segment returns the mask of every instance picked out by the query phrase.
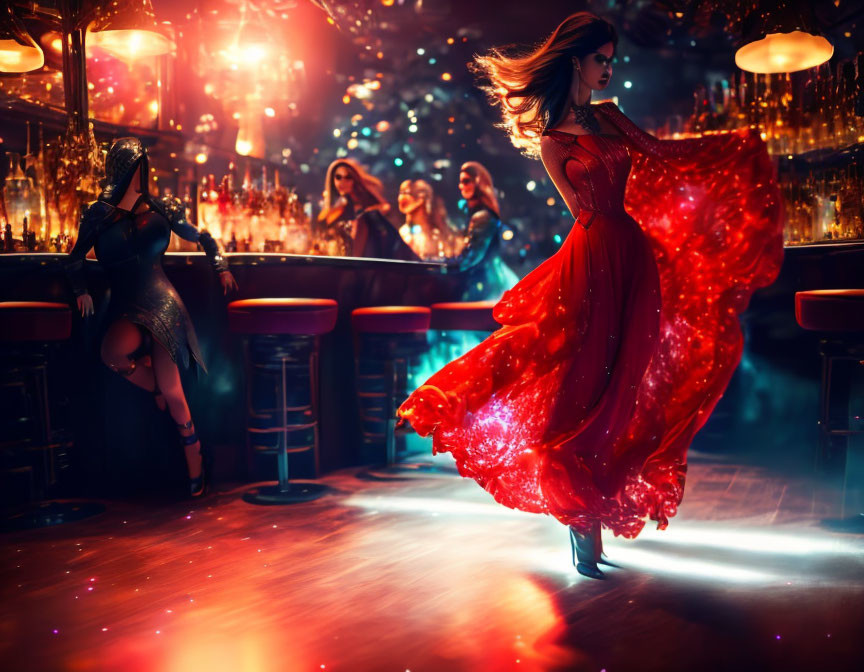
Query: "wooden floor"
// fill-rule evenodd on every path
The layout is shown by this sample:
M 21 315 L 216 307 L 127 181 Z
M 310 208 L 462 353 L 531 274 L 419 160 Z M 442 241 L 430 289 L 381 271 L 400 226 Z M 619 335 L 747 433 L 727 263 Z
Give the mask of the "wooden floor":
M 0 537 L 0 669 L 5 671 L 242 672 L 344 671 L 405 672 L 528 670 L 864 670 L 864 537 L 826 532 L 817 522 L 836 513 L 838 493 L 800 479 L 775 476 L 757 468 L 695 459 L 682 511 L 665 533 L 649 529 L 635 541 L 607 539 L 606 552 L 619 565 L 605 582 L 584 579 L 569 565 L 567 531 L 552 520 L 498 507 L 475 483 L 454 476 L 391 482 L 363 480 L 348 471 L 325 479 L 338 492 L 313 503 L 279 507 L 253 506 L 227 487 L 201 503 L 110 502 L 107 514 L 80 523 Z

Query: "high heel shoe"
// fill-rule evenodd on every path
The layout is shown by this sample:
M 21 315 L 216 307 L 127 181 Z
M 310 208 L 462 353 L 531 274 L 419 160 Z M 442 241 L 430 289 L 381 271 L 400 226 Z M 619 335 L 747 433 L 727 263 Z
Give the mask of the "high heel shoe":
M 184 424 L 178 424 L 179 429 L 193 429 L 192 433 L 185 436 L 181 436 L 182 445 L 185 447 L 199 443 L 199 454 L 202 458 L 201 469 L 201 474 L 197 477 L 193 478 L 189 477 L 190 497 L 201 497 L 207 494 L 210 490 L 212 463 L 212 457 L 209 451 L 202 448 L 199 441 L 197 434 L 194 430 L 192 420 Z
M 599 526 L 593 529 L 591 533 L 584 535 L 579 533 L 572 526 L 569 528 L 573 563 L 579 573 L 589 578 L 598 579 L 606 579 L 605 575 L 596 565 L 600 559 L 599 536 Z
M 620 565 L 614 563 L 609 560 L 606 555 L 603 548 L 601 526 L 598 520 L 594 524 L 592 533 L 595 537 L 596 548 L 595 552 L 597 560 L 596 559 L 597 564 L 604 565 L 615 568 L 620 568 Z

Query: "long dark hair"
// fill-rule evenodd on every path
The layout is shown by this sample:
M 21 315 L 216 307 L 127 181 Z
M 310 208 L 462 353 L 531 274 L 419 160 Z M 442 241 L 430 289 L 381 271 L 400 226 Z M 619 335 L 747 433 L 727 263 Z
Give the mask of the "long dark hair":
M 354 195 L 357 201 L 357 208 L 364 209 L 378 204 L 385 213 L 389 209 L 389 205 L 382 194 L 382 184 L 380 180 L 372 175 L 359 163 L 349 158 L 341 158 L 332 162 L 328 168 L 325 179 L 324 202 L 324 212 L 328 211 L 335 206 L 338 199 L 338 192 L 335 186 L 334 176 L 336 168 L 343 166 L 349 170 L 354 180 Z
M 540 137 L 546 126 L 558 122 L 566 113 L 572 79 L 574 57 L 582 58 L 610 42 L 617 48 L 617 31 L 608 21 L 588 12 L 577 12 L 566 18 L 541 45 L 529 51 L 518 50 L 507 56 L 501 48 L 494 48 L 486 55 L 477 55 L 471 69 L 489 84 L 484 87 L 493 103 L 502 109 L 502 127 L 509 133 L 512 143 L 530 156 L 539 156 Z
M 487 169 L 481 164 L 475 161 L 471 161 L 464 163 L 461 167 L 460 172 L 465 172 L 475 180 L 475 198 L 479 200 L 484 206 L 494 213 L 494 215 L 500 219 L 500 210 L 498 200 L 495 193 L 491 175 Z

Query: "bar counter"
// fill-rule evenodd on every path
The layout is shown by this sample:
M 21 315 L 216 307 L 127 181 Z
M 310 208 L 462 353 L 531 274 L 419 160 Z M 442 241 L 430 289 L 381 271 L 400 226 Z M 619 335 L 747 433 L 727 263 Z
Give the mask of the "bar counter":
M 217 473 L 226 476 L 250 476 L 251 465 L 245 453 L 245 407 L 242 340 L 228 331 L 226 304 L 232 299 L 264 297 L 330 298 L 339 302 L 339 318 L 335 330 L 321 339 L 320 462 L 324 472 L 356 463 L 360 433 L 353 398 L 353 347 L 349 314 L 356 307 L 382 305 L 423 305 L 460 299 L 467 278 L 456 267 L 443 264 L 356 258 L 290 255 L 275 253 L 230 253 L 225 256 L 240 289 L 226 298 L 203 253 L 168 253 L 164 256 L 163 265 L 191 315 L 208 370 L 207 376 L 184 373 L 184 385 L 200 437 L 217 452 Z M 176 436 L 167 414 L 159 414 L 148 394 L 109 372 L 100 362 L 99 348 L 107 302 L 105 275 L 96 260 L 86 261 L 87 282 L 97 310 L 91 318 L 73 320 L 73 336 L 54 360 L 55 380 L 71 400 L 71 418 L 77 445 L 86 446 L 87 470 L 94 474 L 136 471 L 138 465 L 147 470 L 148 452 L 154 441 L 174 446 Z M 48 300 L 75 304 L 62 267 L 65 255 L 44 253 L 0 254 L 0 300 Z M 182 464 L 176 463 L 168 451 L 162 451 L 169 468 L 182 475 Z M 302 463 L 295 475 L 302 477 L 307 470 Z
M 167 253 L 164 258 L 165 271 L 183 299 L 194 322 L 209 374 L 184 374 L 184 384 L 199 434 L 221 459 L 216 472 L 223 477 L 243 478 L 255 475 L 245 452 L 242 340 L 228 332 L 226 302 L 236 298 L 277 297 L 331 298 L 340 304 L 336 329 L 321 340 L 321 465 L 324 473 L 359 462 L 359 426 L 353 398 L 353 351 L 349 315 L 355 307 L 381 305 L 423 305 L 460 299 L 467 278 L 457 268 L 443 264 L 269 253 L 230 253 L 225 255 L 240 289 L 227 299 L 202 253 Z M 800 383 L 799 398 L 816 406 L 818 383 L 817 334 L 803 331 L 794 321 L 794 292 L 806 289 L 864 287 L 864 242 L 788 246 L 780 275 L 774 284 L 757 292 L 742 319 L 746 342 L 743 362 L 704 432 L 696 440 L 704 446 L 716 439 L 718 446 L 737 441 L 739 431 L 752 440 L 753 426 L 741 421 L 768 380 L 782 381 L 791 374 Z M 89 474 L 112 474 L 146 467 L 183 475 L 182 457 L 168 416 L 157 411 L 149 395 L 108 371 L 98 360 L 106 304 L 105 277 L 96 261 L 87 261 L 87 277 L 97 310 L 92 318 L 74 320 L 73 337 L 55 360 L 55 380 L 71 400 L 71 421 L 78 447 L 85 447 Z M 4 254 L 0 256 L 0 300 L 36 300 L 73 301 L 62 268 L 63 254 Z M 760 432 L 815 434 L 814 413 L 793 405 L 761 418 Z M 167 447 L 154 457 L 151 446 L 162 441 Z M 158 458 L 168 463 L 154 466 L 149 462 Z

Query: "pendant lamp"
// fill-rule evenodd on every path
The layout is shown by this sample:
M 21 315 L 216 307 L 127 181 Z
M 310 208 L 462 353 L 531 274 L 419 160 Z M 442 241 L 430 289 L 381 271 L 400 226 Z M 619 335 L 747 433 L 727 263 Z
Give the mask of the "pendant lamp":
M 829 60 L 833 54 L 833 45 L 824 37 L 819 34 L 810 4 L 803 0 L 761 0 L 755 10 L 745 18 L 743 25 L 744 44 L 736 51 L 735 64 L 743 70 L 761 74 L 789 73 L 812 68 Z
M 42 50 L 12 11 L 11 3 L 2 3 L 2 9 L 0 9 L 0 72 L 9 73 L 23 73 L 41 68 L 44 64 L 44 54 Z
M 88 42 L 107 51 L 117 58 L 132 59 L 161 55 L 169 52 L 175 47 L 174 43 L 157 23 L 150 0 L 114 0 L 99 9 L 89 28 Z

